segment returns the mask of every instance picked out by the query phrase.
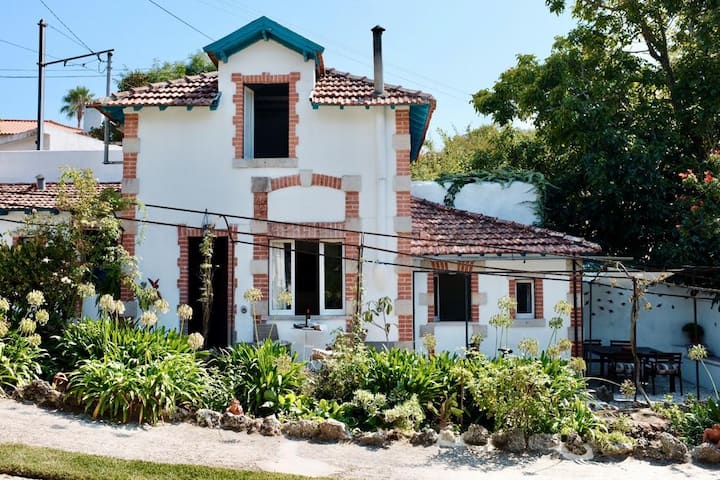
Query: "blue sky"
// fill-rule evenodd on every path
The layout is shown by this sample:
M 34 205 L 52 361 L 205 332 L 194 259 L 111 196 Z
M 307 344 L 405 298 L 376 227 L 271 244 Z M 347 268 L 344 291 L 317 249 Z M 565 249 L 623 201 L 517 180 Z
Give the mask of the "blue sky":
M 424 91 L 434 95 L 438 104 L 430 129 L 452 131 L 489 122 L 476 114 L 469 102 L 471 94 L 479 89 L 492 87 L 501 72 L 515 64 L 515 55 L 529 52 L 544 59 L 549 53 L 555 36 L 564 34 L 574 25 L 568 15 L 558 17 L 548 12 L 543 0 L 450 0 L 440 1 L 356 0 L 255 1 L 227 0 L 153 0 L 213 39 L 221 38 L 261 15 L 265 15 L 325 47 L 324 59 L 327 66 L 360 75 L 372 76 L 372 38 L 370 29 L 377 24 L 384 26 L 383 47 L 386 82 Z M 113 70 L 118 74 L 124 69 L 149 68 L 155 60 L 180 61 L 212 41 L 180 22 L 148 0 L 125 0 L 118 2 L 67 0 L 43 0 L 59 19 L 39 0 L 3 0 L 3 13 L 0 22 L 0 118 L 35 119 L 37 106 L 37 52 L 38 34 L 37 23 L 41 17 L 49 24 L 46 33 L 46 51 L 50 60 L 89 53 L 62 24 L 67 25 L 81 41 L 94 50 L 114 49 Z M 53 65 L 47 71 L 45 112 L 46 118 L 74 124 L 59 112 L 63 95 L 78 84 L 86 86 L 99 97 L 105 93 L 104 64 L 90 58 L 65 67 Z

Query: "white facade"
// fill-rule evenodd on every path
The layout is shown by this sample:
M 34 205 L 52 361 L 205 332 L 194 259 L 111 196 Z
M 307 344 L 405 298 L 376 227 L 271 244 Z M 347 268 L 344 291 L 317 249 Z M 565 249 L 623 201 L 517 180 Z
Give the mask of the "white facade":
M 98 150 L 102 151 L 104 147 L 103 141 L 97 139 L 89 136 L 75 129 L 59 125 L 46 121 L 43 130 L 43 150 L 62 151 L 68 150 L 73 151 Z M 36 150 L 36 130 L 32 130 L 12 135 L 0 135 L 0 151 L 21 151 Z M 121 151 L 120 147 L 115 145 L 111 145 L 109 150 Z
M 99 182 L 120 182 L 122 178 L 122 150 L 110 150 L 109 155 L 109 164 L 104 164 L 103 150 L 90 150 L 42 151 L 30 150 L 28 151 L 0 151 L 0 183 L 33 183 L 37 175 L 44 175 L 46 182 L 55 182 L 59 180 L 63 168 L 84 169 L 91 169 Z

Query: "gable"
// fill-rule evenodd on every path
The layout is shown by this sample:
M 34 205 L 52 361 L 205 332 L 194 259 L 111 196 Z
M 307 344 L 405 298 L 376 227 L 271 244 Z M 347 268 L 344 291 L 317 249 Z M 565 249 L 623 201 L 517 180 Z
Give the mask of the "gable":
M 321 55 L 325 48 L 275 22 L 266 17 L 262 16 L 232 33 L 204 47 L 204 50 L 217 66 L 219 61 L 227 62 L 230 56 L 261 40 L 273 40 L 290 49 L 302 55 L 305 61 L 313 59 L 318 67 L 322 64 Z

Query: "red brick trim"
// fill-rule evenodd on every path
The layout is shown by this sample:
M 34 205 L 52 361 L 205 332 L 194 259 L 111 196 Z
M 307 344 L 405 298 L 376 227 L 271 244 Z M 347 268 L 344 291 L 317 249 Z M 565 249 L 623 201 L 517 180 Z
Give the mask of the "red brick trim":
M 178 227 L 178 234 L 179 256 L 177 262 L 179 269 L 179 276 L 177 280 L 177 284 L 179 293 L 179 304 L 187 304 L 189 301 L 189 243 L 188 239 L 191 237 L 203 237 L 203 230 L 200 228 L 193 228 L 182 225 Z M 227 286 L 227 316 L 232 342 L 232 334 L 235 329 L 235 316 L 236 308 L 234 294 L 237 284 L 234 273 L 237 260 L 235 256 L 235 248 L 232 240 L 237 232 L 237 227 L 231 226 L 230 231 L 217 229 L 213 231 L 217 237 L 229 237 L 228 247 L 227 270 L 228 285 Z
M 139 121 L 139 113 L 126 113 L 124 120 L 124 140 L 138 139 Z M 137 169 L 138 153 L 123 153 L 123 180 L 137 179 Z M 121 236 L 121 244 L 130 256 L 134 256 L 136 251 L 135 233 L 123 233 Z M 129 287 L 122 281 L 120 292 L 120 299 L 124 301 L 132 300 L 134 294 Z M 121 217 L 136 219 L 136 208 L 133 206 L 121 213 Z M 123 197 L 132 200 L 136 200 L 136 194 L 121 193 Z
M 470 317 L 471 322 L 479 322 L 480 316 L 479 305 L 473 304 L 472 299 L 472 294 L 479 292 L 479 278 L 477 273 L 471 273 L 471 308 L 471 319 Z
M 427 313 L 427 322 L 429 323 L 434 322 L 435 318 L 435 293 L 434 289 L 435 283 L 435 272 L 427 272 L 427 296 L 428 300 Z
M 570 317 L 570 328 L 574 335 L 576 327 L 578 332 L 582 332 L 583 323 L 583 310 L 582 301 L 577 301 L 577 308 L 573 305 Z M 570 279 L 570 292 L 572 298 L 582 298 L 582 275 L 579 267 L 575 274 L 571 274 Z M 572 338 L 573 342 L 572 353 L 573 356 L 583 357 L 582 333 L 577 339 Z
M 346 227 L 344 222 L 309 222 L 298 224 L 268 223 L 268 234 L 254 234 L 253 260 L 269 260 L 269 239 L 280 237 L 290 239 L 343 239 L 345 247 L 344 254 L 347 260 L 357 259 L 357 246 L 360 240 L 360 233 L 337 231 Z M 254 192 L 253 197 L 254 206 L 253 217 L 257 220 L 263 220 L 268 218 L 268 192 Z M 342 178 L 323 174 L 312 174 L 311 185 L 331 188 L 342 191 Z M 270 192 L 302 185 L 298 174 L 274 178 L 270 180 Z M 345 192 L 345 219 L 359 218 L 359 192 Z M 346 303 L 356 300 L 357 286 L 357 274 L 345 271 L 345 295 Z M 265 302 L 269 297 L 269 274 L 253 274 L 253 286 L 261 290 Z M 351 317 L 354 312 L 346 310 L 346 328 L 350 328 Z
M 541 278 L 526 279 L 531 280 L 533 283 L 534 306 L 533 304 L 534 318 L 537 319 L 544 319 L 544 300 L 543 279 Z M 509 279 L 509 295 L 511 298 L 516 300 L 516 289 L 517 279 Z M 516 312 L 512 312 L 512 318 L 516 318 Z
M 260 75 L 243 75 L 239 73 L 231 73 L 231 79 L 236 87 L 235 95 L 233 95 L 233 101 L 235 105 L 235 114 L 233 117 L 233 124 L 235 128 L 235 134 L 232 140 L 232 143 L 235 150 L 235 158 L 244 158 L 244 152 L 243 148 L 244 136 L 244 84 L 288 84 L 289 104 L 288 156 L 294 159 L 297 155 L 297 147 L 299 140 L 296 133 L 299 120 L 297 112 L 297 105 L 299 102 L 299 96 L 296 84 L 301 77 L 299 72 L 293 72 L 283 75 L 272 75 L 268 73 L 263 73 Z
M 412 300 L 412 276 L 411 272 L 399 271 L 397 275 L 398 300 Z M 410 148 L 395 150 L 396 176 L 410 176 Z M 395 110 L 395 134 L 402 135 L 410 133 L 410 118 L 408 109 Z M 399 341 L 409 341 L 413 340 L 412 315 L 398 315 Z M 411 210 L 410 205 L 411 201 L 410 192 L 396 192 L 396 216 L 405 217 L 411 216 Z M 397 238 L 397 249 L 400 254 L 410 255 L 410 238 Z

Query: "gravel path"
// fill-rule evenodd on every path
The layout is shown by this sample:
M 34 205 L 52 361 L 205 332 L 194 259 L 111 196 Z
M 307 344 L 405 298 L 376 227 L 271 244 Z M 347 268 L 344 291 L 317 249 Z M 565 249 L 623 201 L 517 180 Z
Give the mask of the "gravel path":
M 435 447 L 415 447 L 400 441 L 385 449 L 370 449 L 352 444 L 322 444 L 220 430 L 205 429 L 188 424 L 171 424 L 154 427 L 119 425 L 90 421 L 84 416 L 55 412 L 0 398 L 0 442 L 12 442 L 115 457 L 173 463 L 185 463 L 352 479 L 381 479 L 436 480 L 440 478 L 467 479 L 501 479 L 520 478 L 531 475 L 535 479 L 581 478 L 585 480 L 603 480 L 619 478 L 643 479 L 647 478 L 707 480 L 720 478 L 720 468 L 702 468 L 692 464 L 658 465 L 630 458 L 617 462 L 574 462 L 546 456 L 515 456 L 486 450 L 442 449 Z

